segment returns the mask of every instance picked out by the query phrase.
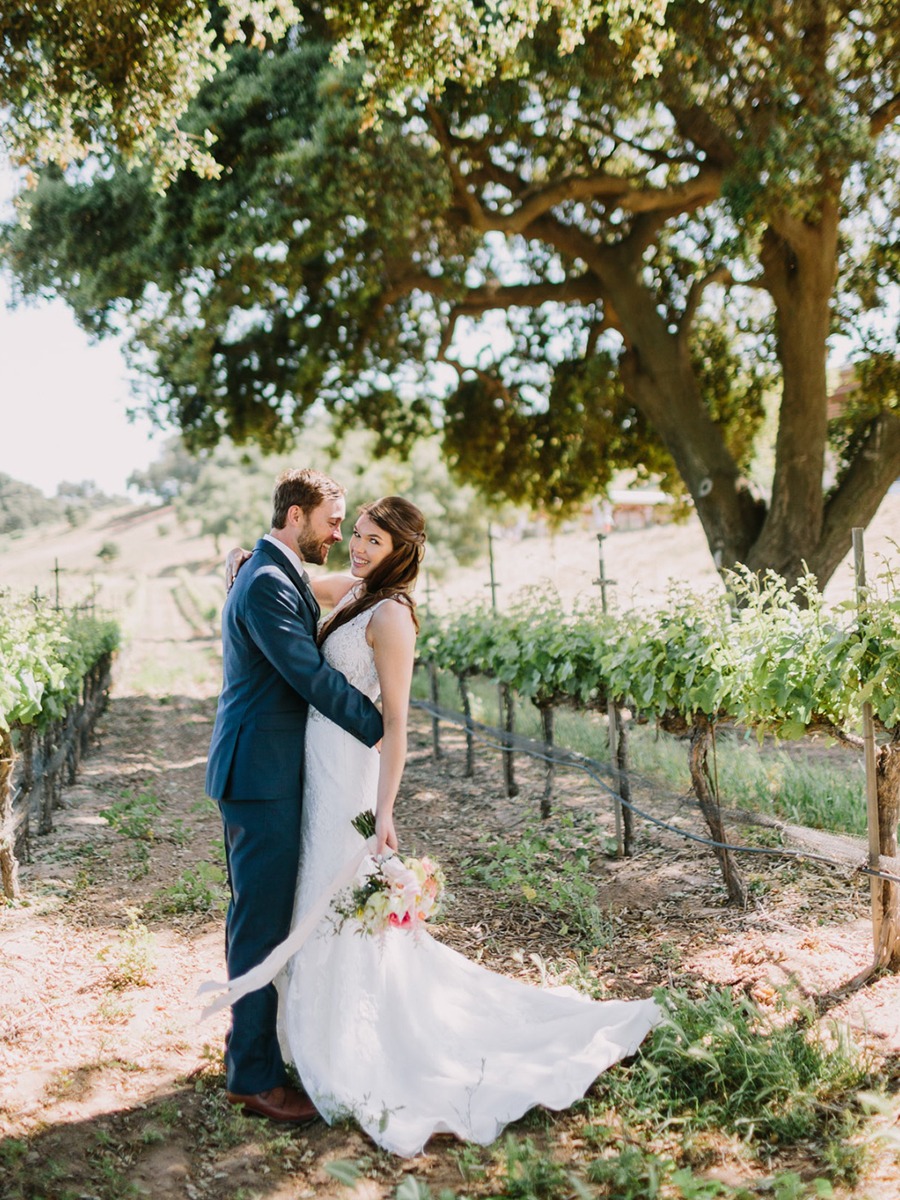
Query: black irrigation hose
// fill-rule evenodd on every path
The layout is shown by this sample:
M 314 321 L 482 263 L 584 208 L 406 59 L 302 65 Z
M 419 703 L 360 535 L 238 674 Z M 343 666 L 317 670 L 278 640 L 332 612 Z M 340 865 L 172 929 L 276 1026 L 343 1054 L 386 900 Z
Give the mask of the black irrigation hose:
M 794 858 L 817 862 L 899 883 L 900 876 L 880 871 L 865 865 L 854 866 L 827 856 L 799 850 L 741 846 L 720 842 L 685 831 L 645 812 L 611 788 L 597 772 L 617 776 L 619 772 L 574 751 L 561 749 L 483 724 L 427 701 L 412 699 L 410 705 L 433 716 L 462 727 L 485 744 L 502 751 L 518 751 L 541 760 L 574 767 L 584 772 L 613 798 L 646 821 L 685 839 L 710 847 L 734 852 L 784 858 Z

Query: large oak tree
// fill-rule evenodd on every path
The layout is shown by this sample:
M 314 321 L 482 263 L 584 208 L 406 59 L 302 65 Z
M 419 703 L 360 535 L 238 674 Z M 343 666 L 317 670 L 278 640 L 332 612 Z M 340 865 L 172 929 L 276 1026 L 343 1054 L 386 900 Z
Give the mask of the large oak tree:
M 227 69 L 205 86 L 183 123 L 187 135 L 211 129 L 221 176 L 216 182 L 185 173 L 160 197 L 139 174 L 100 169 L 88 184 L 47 172 L 29 204 L 29 224 L 11 232 L 9 253 L 23 293 L 60 293 L 96 333 L 127 319 L 150 404 L 175 419 L 195 445 L 211 444 L 224 434 L 276 446 L 318 400 L 345 422 L 369 424 L 395 445 L 435 419 L 458 470 L 490 494 L 560 509 L 600 490 L 618 465 L 638 466 L 688 490 L 719 566 L 742 563 L 796 577 L 806 563 L 824 585 L 849 547 L 850 529 L 868 522 L 900 468 L 896 330 L 886 316 L 897 281 L 900 12 L 896 3 L 672 1 L 657 32 L 653 70 L 634 70 L 647 34 L 609 27 L 600 5 L 543 4 L 526 36 L 475 46 L 474 58 L 435 63 L 423 26 L 401 20 L 422 6 L 386 2 L 398 23 L 360 30 L 368 59 L 333 62 L 333 32 L 313 7 L 293 35 L 268 52 L 233 48 Z M 746 479 L 767 388 L 779 397 L 774 473 L 766 494 L 754 494 Z M 850 401 L 829 421 L 826 361 L 836 336 L 857 365 Z M 382 66 L 393 81 L 432 82 L 430 94 L 411 87 L 400 105 L 372 105 L 370 92 Z M 593 14 L 573 35 L 562 16 L 582 8 Z M 482 11 L 461 1 L 442 10 Z

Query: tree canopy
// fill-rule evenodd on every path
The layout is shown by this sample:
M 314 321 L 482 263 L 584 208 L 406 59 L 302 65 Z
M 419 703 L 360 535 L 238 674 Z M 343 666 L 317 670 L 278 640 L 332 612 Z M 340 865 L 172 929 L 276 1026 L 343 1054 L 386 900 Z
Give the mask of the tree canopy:
M 17 480 L 4 473 L 0 473 L 0 534 L 4 534 L 24 531 L 38 525 L 58 519 L 59 513 L 58 505 L 48 498 L 38 488 Z
M 718 565 L 770 568 L 795 579 L 807 564 L 823 586 L 849 547 L 851 526 L 867 524 L 900 468 L 896 330 L 888 317 L 898 274 L 898 116 L 900 112 L 900 8 L 895 0 L 858 6 L 821 0 L 674 0 L 626 37 L 601 5 L 537 4 L 527 34 L 464 59 L 429 59 L 412 82 L 433 81 L 431 94 L 414 89 L 374 120 L 369 91 L 381 68 L 396 83 L 428 35 L 412 18 L 421 5 L 369 4 L 358 37 L 370 56 L 335 62 L 335 39 L 312 17 L 268 51 L 233 45 L 225 69 L 205 84 L 181 124 L 187 137 L 211 129 L 219 179 L 183 173 L 161 197 L 140 173 L 108 169 L 84 183 L 47 170 L 27 206 L 28 223 L 8 232 L 8 254 L 23 294 L 59 293 L 93 333 L 128 323 L 147 404 L 175 421 L 193 446 L 213 445 L 222 435 L 282 447 L 317 403 L 332 412 L 338 432 L 360 422 L 377 432 L 382 447 L 401 446 L 435 423 L 456 471 L 488 494 L 561 512 L 600 492 L 620 465 L 655 475 L 690 494 Z M 749 487 L 748 470 L 768 394 L 778 405 L 773 477 L 764 493 Z M 856 385 L 841 412 L 828 413 L 828 348 L 838 336 L 855 364 Z M 398 18 L 387 41 L 372 34 L 382 7 Z M 490 13 L 458 1 L 430 8 L 441 13 Z M 652 43 L 652 69 L 635 69 L 640 47 Z M 573 33 L 572 13 L 591 14 Z
M 290 0 L 230 0 L 211 6 L 198 0 L 165 0 L 149 5 L 123 0 L 67 0 L 66 4 L 27 0 L 0 9 L 0 110 L 6 111 L 0 136 L 14 160 L 23 165 L 52 162 L 65 166 L 91 155 L 113 151 L 130 163 L 149 158 L 156 165 L 157 181 L 169 178 L 188 163 L 203 173 L 215 173 L 218 164 L 207 152 L 208 138 L 201 134 L 191 138 L 178 123 L 201 85 L 225 65 L 225 45 L 240 40 L 262 47 L 268 38 L 280 37 L 299 14 Z M 214 6 L 218 19 L 215 25 L 209 8 Z

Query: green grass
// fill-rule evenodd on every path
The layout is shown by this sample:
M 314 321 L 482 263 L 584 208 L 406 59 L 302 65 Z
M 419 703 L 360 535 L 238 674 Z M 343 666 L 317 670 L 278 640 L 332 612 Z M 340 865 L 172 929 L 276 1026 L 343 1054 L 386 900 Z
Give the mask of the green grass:
M 872 1083 L 872 1064 L 837 1025 L 824 1034 L 801 1005 L 790 1006 L 786 998 L 773 1014 L 758 1008 L 747 996 L 713 988 L 697 1000 L 677 991 L 656 993 L 665 1016 L 631 1067 L 602 1075 L 595 1097 L 602 1108 L 632 1113 L 631 1119 L 652 1130 L 677 1125 L 685 1136 L 688 1130 L 731 1134 L 764 1153 L 772 1145 L 847 1143 L 863 1119 L 856 1095 Z M 854 1177 L 860 1165 L 858 1156 L 843 1163 L 842 1173 Z

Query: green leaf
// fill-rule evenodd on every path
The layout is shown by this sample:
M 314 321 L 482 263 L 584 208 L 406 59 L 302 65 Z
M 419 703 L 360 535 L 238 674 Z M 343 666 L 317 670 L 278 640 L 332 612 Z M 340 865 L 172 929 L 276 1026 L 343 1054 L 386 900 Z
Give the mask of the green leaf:
M 335 1159 L 325 1164 L 325 1171 L 347 1187 L 353 1187 L 363 1177 L 363 1173 L 359 1166 L 352 1160 Z

